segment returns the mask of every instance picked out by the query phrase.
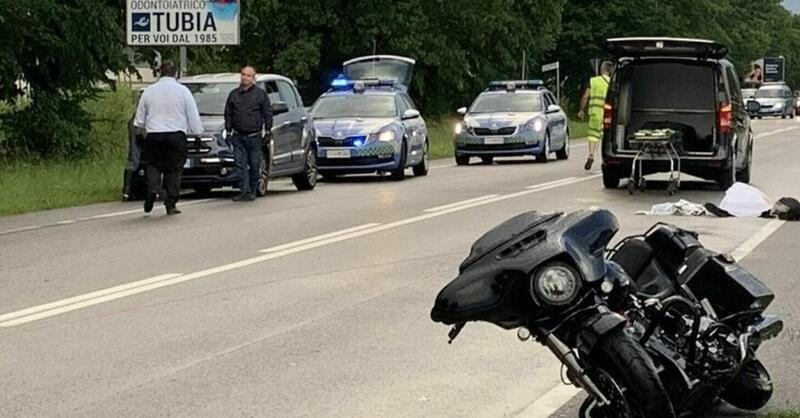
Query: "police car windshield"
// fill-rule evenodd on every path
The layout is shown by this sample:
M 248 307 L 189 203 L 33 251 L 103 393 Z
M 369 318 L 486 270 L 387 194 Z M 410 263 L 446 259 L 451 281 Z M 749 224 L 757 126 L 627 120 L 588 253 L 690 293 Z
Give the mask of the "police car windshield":
M 756 94 L 756 98 L 778 98 L 783 97 L 783 89 L 777 88 L 760 88 Z
M 353 94 L 354 95 L 331 96 L 321 98 L 313 108 L 311 112 L 314 118 L 318 119 L 351 117 L 376 118 L 395 117 L 397 114 L 394 96 L 390 95 L 375 95 Z
M 471 106 L 469 113 L 485 113 L 508 112 L 536 112 L 541 111 L 540 96 L 535 93 L 494 93 L 480 95 Z
M 198 110 L 201 116 L 223 116 L 228 94 L 240 85 L 237 83 L 185 83 L 186 87 L 190 90 L 197 104 Z

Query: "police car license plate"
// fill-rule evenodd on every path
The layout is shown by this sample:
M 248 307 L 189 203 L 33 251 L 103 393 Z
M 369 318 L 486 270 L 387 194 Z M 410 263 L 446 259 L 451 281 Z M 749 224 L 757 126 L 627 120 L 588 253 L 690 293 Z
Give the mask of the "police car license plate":
M 183 166 L 185 168 L 191 168 L 192 166 L 192 159 L 188 157 Z
M 326 153 L 326 157 L 329 158 L 350 158 L 351 154 L 349 149 L 329 149 Z
M 487 145 L 499 145 L 504 143 L 504 139 L 502 138 L 484 138 L 484 144 Z

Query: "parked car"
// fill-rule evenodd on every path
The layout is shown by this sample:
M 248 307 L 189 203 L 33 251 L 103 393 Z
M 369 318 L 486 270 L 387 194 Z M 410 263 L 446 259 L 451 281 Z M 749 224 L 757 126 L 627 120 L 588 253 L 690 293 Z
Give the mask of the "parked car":
M 765 116 L 772 116 L 784 118 L 788 117 L 794 118 L 796 112 L 797 100 L 789 87 L 784 83 L 764 83 L 757 92 L 754 101 L 758 103 L 758 106 L 752 106 L 752 114 L 759 119 Z
M 392 180 L 404 180 L 406 168 L 411 167 L 415 176 L 427 176 L 429 164 L 429 144 L 426 124 L 407 92 L 407 87 L 410 82 L 415 61 L 409 58 L 385 55 L 376 55 L 353 59 L 344 63 L 344 74 L 332 82 L 332 88 L 318 99 L 311 110 L 317 145 L 319 172 L 327 178 L 345 174 L 372 173 L 389 173 Z
M 468 165 L 471 157 L 478 157 L 486 164 L 490 164 L 495 157 L 531 155 L 544 162 L 548 161 L 553 151 L 558 159 L 567 159 L 569 155 L 569 135 L 567 115 L 558 104 L 553 94 L 546 89 L 542 80 L 520 80 L 516 81 L 495 81 L 475 99 L 469 108 L 463 107 L 457 110 L 463 117 L 463 121 L 456 125 L 454 136 L 454 152 L 456 165 Z
M 272 103 L 274 117 L 272 132 L 265 132 L 265 156 L 256 195 L 262 196 L 266 194 L 269 179 L 279 177 L 290 177 L 298 190 L 311 190 L 316 186 L 317 176 L 315 143 L 312 130 L 308 126 L 308 116 L 293 81 L 286 77 L 272 74 L 257 75 L 257 86 L 266 90 Z M 238 188 L 239 174 L 235 165 L 233 149 L 225 136 L 224 123 L 224 109 L 229 92 L 239 86 L 240 75 L 235 73 L 224 73 L 192 76 L 178 80 L 191 91 L 198 106 L 205 132 L 201 135 L 187 137 L 189 156 L 184 166 L 181 187 L 202 193 L 206 193 L 215 188 L 226 187 Z M 123 198 L 127 200 L 142 199 L 146 193 L 145 166 L 148 158 L 143 152 L 144 132 L 133 127 L 131 122 L 129 126 L 129 155 L 124 177 Z
M 602 169 L 604 187 L 617 188 L 621 179 L 630 177 L 632 161 L 638 150 L 634 134 L 644 128 L 671 128 L 682 131 L 681 143 L 675 144 L 681 159 L 681 171 L 705 179 L 716 181 L 724 191 L 736 181 L 749 182 L 752 163 L 753 136 L 735 68 L 731 62 L 725 59 L 728 49 L 723 45 L 709 40 L 670 38 L 617 38 L 606 40 L 605 50 L 617 57 L 617 65 L 609 86 L 605 108 L 602 147 L 603 160 Z M 667 161 L 643 161 L 643 175 L 664 170 Z

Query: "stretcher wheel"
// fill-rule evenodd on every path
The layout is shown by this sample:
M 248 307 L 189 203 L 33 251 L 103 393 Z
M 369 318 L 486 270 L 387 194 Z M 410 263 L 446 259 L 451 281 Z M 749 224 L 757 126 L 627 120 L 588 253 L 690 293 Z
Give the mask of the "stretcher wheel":
M 639 180 L 638 189 L 642 192 L 644 193 L 646 190 L 646 179 L 643 177 L 642 176 Z
M 636 183 L 634 179 L 633 178 L 629 178 L 628 182 L 627 187 L 629 194 L 629 195 L 633 195 L 635 191 L 636 187 Z

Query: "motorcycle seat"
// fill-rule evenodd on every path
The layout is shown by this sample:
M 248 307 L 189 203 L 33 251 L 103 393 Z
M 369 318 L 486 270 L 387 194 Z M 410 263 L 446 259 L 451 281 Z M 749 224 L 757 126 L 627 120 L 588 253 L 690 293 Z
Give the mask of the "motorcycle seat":
M 651 298 L 662 299 L 671 295 L 676 291 L 675 285 L 657 260 L 657 253 L 649 243 L 641 239 L 634 238 L 626 240 L 610 259 L 622 267 L 624 271 L 631 276 L 636 294 L 644 299 Z

